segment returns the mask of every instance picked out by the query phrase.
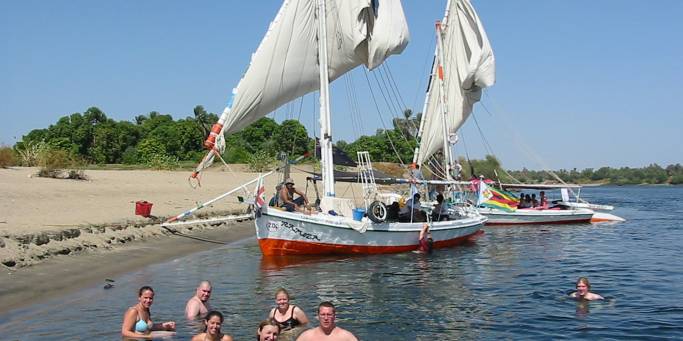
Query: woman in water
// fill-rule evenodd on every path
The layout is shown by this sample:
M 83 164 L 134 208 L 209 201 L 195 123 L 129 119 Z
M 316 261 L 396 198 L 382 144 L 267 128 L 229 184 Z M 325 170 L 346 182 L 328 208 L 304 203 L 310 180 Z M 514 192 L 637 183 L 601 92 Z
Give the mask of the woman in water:
M 259 325 L 257 332 L 257 341 L 276 341 L 279 335 L 280 331 L 280 326 L 274 321 L 272 319 L 268 319 L 261 322 Z
M 223 316 L 220 312 L 216 311 L 210 311 L 206 316 L 204 320 L 205 327 L 204 332 L 197 335 L 192 338 L 192 341 L 232 341 L 233 339 L 231 336 L 221 333 L 221 326 L 224 320 Z
M 581 300 L 586 300 L 590 301 L 595 300 L 601 300 L 605 298 L 597 294 L 593 293 L 589 291 L 591 287 L 589 280 L 585 277 L 580 277 L 576 283 L 576 287 L 577 291 L 571 294 L 571 297 Z
M 306 315 L 301 308 L 289 304 L 289 293 L 283 288 L 281 288 L 276 291 L 275 300 L 276 298 L 276 307 L 271 310 L 269 314 L 269 318 L 279 325 L 280 329 L 282 332 L 290 330 L 296 327 L 306 325 L 309 321 Z
M 123 337 L 152 339 L 151 331 L 175 331 L 175 322 L 171 321 L 156 324 L 152 322 L 150 308 L 153 302 L 154 296 L 154 292 L 152 288 L 148 286 L 143 286 L 138 293 L 138 303 L 128 309 L 124 315 L 121 332 Z

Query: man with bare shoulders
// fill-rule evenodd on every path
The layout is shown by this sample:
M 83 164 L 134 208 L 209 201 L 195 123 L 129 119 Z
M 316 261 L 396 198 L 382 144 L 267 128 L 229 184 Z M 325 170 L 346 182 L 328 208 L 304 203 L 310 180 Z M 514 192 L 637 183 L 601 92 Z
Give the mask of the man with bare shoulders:
M 339 341 L 358 341 L 358 339 L 350 332 L 340 327 L 336 326 L 335 320 L 336 318 L 334 305 L 330 302 L 325 301 L 320 304 L 318 310 L 318 314 L 319 326 L 315 328 L 307 330 L 298 337 L 296 341 L 316 341 L 320 340 Z
M 208 301 L 211 295 L 212 288 L 210 281 L 203 281 L 199 283 L 197 288 L 196 293 L 193 297 L 189 299 L 186 305 L 186 318 L 189 320 L 194 320 L 199 317 L 200 318 L 207 315 L 211 308 Z

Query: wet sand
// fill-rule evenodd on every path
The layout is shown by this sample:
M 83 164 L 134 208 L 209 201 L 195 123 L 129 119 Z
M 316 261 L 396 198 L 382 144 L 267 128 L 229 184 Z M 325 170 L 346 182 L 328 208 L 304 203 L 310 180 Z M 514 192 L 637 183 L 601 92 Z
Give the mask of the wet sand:
M 111 250 L 83 253 L 76 256 L 62 257 L 54 257 L 39 264 L 14 270 L 4 269 L 0 276 L 0 314 L 19 308 L 74 292 L 78 289 L 100 284 L 104 286 L 107 278 L 116 280 L 117 276 L 142 268 L 148 265 L 178 258 L 193 253 L 217 247 L 247 238 L 253 237 L 255 233 L 253 221 L 246 221 L 218 229 L 196 232 L 189 235 L 224 243 L 219 244 L 178 236 L 165 237 L 135 241 Z

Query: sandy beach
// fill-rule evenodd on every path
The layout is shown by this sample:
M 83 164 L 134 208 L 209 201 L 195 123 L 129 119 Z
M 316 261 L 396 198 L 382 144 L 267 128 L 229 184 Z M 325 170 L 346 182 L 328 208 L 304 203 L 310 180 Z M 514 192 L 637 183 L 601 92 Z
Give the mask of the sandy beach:
M 189 171 L 115 170 L 86 170 L 87 181 L 41 178 L 35 176 L 37 169 L 17 167 L 0 170 L 0 267 L 0 310 L 7 310 L 69 292 L 151 263 L 159 262 L 221 245 L 177 236 L 160 226 L 165 219 L 183 212 L 257 177 L 257 173 L 244 171 L 244 167 L 235 164 L 230 171 L 223 169 L 211 169 L 202 176 L 202 187 L 192 188 L 188 183 Z M 253 223 L 245 218 L 222 224 L 178 226 L 173 228 L 180 233 L 227 243 L 254 236 Z M 246 206 L 238 202 L 235 197 L 229 197 L 197 212 L 204 217 L 245 214 Z M 151 218 L 135 216 L 135 201 L 144 200 L 153 203 Z M 301 191 L 305 190 L 306 173 L 293 171 L 291 175 Z M 266 179 L 267 196 L 271 195 L 277 179 L 274 175 Z M 340 196 L 349 196 L 356 185 L 342 185 L 338 190 Z M 254 187 L 250 185 L 240 195 L 248 198 Z M 315 198 L 314 190 L 309 187 L 307 196 Z

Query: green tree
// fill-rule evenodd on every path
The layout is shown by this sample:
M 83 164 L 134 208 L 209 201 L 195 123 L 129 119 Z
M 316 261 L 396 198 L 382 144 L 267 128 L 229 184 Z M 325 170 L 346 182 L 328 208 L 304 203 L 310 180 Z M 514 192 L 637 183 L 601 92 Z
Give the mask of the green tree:
M 308 134 L 304 126 L 298 120 L 285 120 L 273 134 L 274 145 L 277 152 L 284 152 L 292 156 L 302 155 L 308 150 L 309 140 Z

